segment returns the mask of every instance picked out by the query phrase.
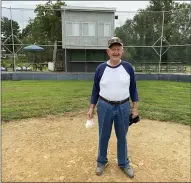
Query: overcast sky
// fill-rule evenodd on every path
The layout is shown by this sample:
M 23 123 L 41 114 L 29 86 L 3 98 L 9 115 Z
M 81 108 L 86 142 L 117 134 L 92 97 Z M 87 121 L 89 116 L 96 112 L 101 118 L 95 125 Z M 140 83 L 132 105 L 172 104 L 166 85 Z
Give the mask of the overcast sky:
M 29 18 L 34 18 L 35 16 L 34 12 L 33 12 L 37 4 L 44 4 L 48 1 L 2 1 L 2 7 L 6 7 L 17 8 L 21 8 L 19 9 L 12 9 L 12 19 L 16 21 L 20 24 L 21 29 L 25 27 L 27 25 Z M 136 11 L 140 9 L 144 9 L 149 3 L 149 1 L 65 1 L 67 5 L 75 6 L 79 6 L 98 7 L 111 7 L 116 8 L 117 11 Z M 117 25 L 115 26 L 121 26 L 127 18 L 127 17 L 131 17 L 136 13 L 134 12 L 131 13 L 129 12 L 125 13 L 121 13 L 117 15 L 119 15 L 119 20 L 116 20 L 115 24 Z M 5 9 L 3 8 L 2 15 L 3 16 L 7 16 L 5 17 L 11 18 L 10 11 L 9 9 Z M 189 3 L 191 2 L 189 1 L 183 1 Z

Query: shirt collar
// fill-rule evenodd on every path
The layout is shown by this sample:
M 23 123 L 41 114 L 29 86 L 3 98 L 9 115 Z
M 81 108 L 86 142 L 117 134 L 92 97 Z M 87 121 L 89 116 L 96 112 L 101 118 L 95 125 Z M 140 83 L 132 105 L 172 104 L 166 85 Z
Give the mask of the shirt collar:
M 107 64 L 111 66 L 110 63 L 110 59 L 109 61 L 108 59 Z M 121 59 L 120 58 L 120 62 L 119 65 L 121 63 Z

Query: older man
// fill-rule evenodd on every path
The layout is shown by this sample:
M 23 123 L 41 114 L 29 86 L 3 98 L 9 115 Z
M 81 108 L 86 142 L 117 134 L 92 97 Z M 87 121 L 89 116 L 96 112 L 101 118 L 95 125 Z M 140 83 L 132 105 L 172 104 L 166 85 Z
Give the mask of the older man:
M 123 44 L 120 38 L 116 37 L 112 37 L 108 42 L 108 46 L 107 53 L 110 59 L 106 62 L 101 64 L 97 67 L 94 79 L 94 83 L 92 91 L 90 107 L 88 113 L 88 119 L 91 119 L 96 105 L 97 103 L 97 107 L 99 130 L 99 147 L 98 152 L 96 174 L 101 175 L 108 164 L 107 154 L 108 144 L 110 137 L 112 129 L 113 121 L 117 140 L 117 153 L 118 165 L 125 174 L 131 178 L 135 177 L 134 176 L 134 172 L 130 165 L 128 157 L 128 152 L 126 136 L 128 131 L 129 123 L 129 117 L 131 112 L 134 117 L 138 115 L 137 103 L 138 99 L 138 94 L 136 86 L 136 82 L 134 72 L 132 66 L 129 62 L 123 61 L 121 59 L 123 52 Z M 132 109 L 130 112 L 130 104 L 129 97 L 132 101 Z

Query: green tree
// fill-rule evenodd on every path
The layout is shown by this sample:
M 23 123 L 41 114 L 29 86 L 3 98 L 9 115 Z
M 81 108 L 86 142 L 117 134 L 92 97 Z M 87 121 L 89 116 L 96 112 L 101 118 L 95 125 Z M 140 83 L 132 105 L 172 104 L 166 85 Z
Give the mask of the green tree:
M 13 20 L 12 21 L 12 28 L 11 30 L 11 19 L 9 19 L 6 17 L 2 17 L 1 22 L 1 33 L 3 36 L 2 42 L 5 41 L 4 45 L 5 44 L 6 44 L 5 46 L 10 50 L 8 50 L 5 48 L 7 52 L 8 53 L 13 52 L 13 48 L 12 43 L 13 45 L 12 36 L 12 31 L 13 28 L 13 32 L 14 44 L 18 44 L 19 42 L 17 38 L 19 38 L 20 34 L 20 27 L 18 23 L 19 22 L 17 22 Z M 14 48 L 16 49 L 16 45 Z
M 55 3 L 50 3 L 48 2 L 44 4 L 37 5 L 36 9 L 33 11 L 36 13 L 36 17 L 32 20 L 32 19 L 29 20 L 29 24 L 26 27 L 22 32 L 22 36 L 23 38 L 27 38 L 27 41 L 31 41 L 35 42 L 39 44 L 45 44 L 50 43 L 48 42 L 54 43 L 55 40 L 61 41 L 62 39 L 62 30 L 61 25 L 62 27 L 61 20 L 61 6 L 65 6 L 66 5 L 65 2 L 58 1 Z
M 161 13 L 158 15 L 154 14 L 153 16 L 154 18 L 154 22 L 158 25 L 157 27 L 160 31 L 160 27 L 162 27 L 162 21 L 163 23 L 163 32 L 162 45 L 163 45 L 162 49 L 162 53 L 164 53 L 161 58 L 162 62 L 166 64 L 168 61 L 168 52 L 165 52 L 167 48 L 168 44 L 170 41 L 172 37 L 172 28 L 171 24 L 173 17 L 173 13 L 171 12 L 174 8 L 174 4 L 173 0 L 159 0 L 161 1 L 154 0 L 150 0 L 150 7 L 147 9 L 150 11 L 165 11 L 164 18 L 164 22 L 163 19 L 163 13 Z
M 124 41 L 125 45 L 144 46 L 151 46 L 155 43 L 156 46 L 160 46 L 161 43 L 159 38 L 161 37 L 162 26 L 163 18 L 163 12 L 164 10 L 164 18 L 163 35 L 164 39 L 162 41 L 163 46 L 162 53 L 164 53 L 162 56 L 162 62 L 167 63 L 170 61 L 178 61 L 185 62 L 185 54 L 187 62 L 191 58 L 189 53 L 187 47 L 172 47 L 167 51 L 165 50 L 169 47 L 168 42 L 172 45 L 179 44 L 179 45 L 191 43 L 191 22 L 189 19 L 190 4 L 184 3 L 175 3 L 175 1 L 169 0 L 150 0 L 150 4 L 148 5 L 146 9 L 141 9 L 132 19 L 128 19 L 123 26 L 119 27 L 115 30 L 116 35 L 120 37 Z M 150 61 L 154 61 L 158 62 L 159 58 L 152 48 L 144 47 L 140 48 L 136 47 L 134 54 L 129 53 L 129 55 L 133 55 L 133 60 L 141 62 Z M 159 54 L 160 48 L 155 48 Z M 126 40 L 128 36 L 128 41 Z
M 174 8 L 179 10 L 175 11 L 172 14 L 172 20 L 170 25 L 172 34 L 169 41 L 171 45 L 182 45 L 191 44 L 191 21 L 190 12 L 191 8 L 190 4 L 184 3 L 180 4 L 176 2 Z M 191 48 L 190 46 L 181 46 L 176 47 L 171 47 L 168 52 L 168 56 L 170 60 L 177 60 L 184 63 L 188 63 L 189 65 L 191 58 L 191 52 L 189 51 Z
M 129 19 L 127 19 L 125 23 L 122 27 L 117 27 L 115 31 L 115 34 L 119 36 L 123 41 L 123 43 L 125 46 L 128 45 L 133 45 L 137 40 L 136 34 L 133 26 L 133 21 Z M 131 60 L 133 57 L 134 59 L 134 57 L 136 53 L 135 48 L 128 48 L 124 47 L 124 50 L 123 59 L 127 59 Z
M 22 41 L 26 44 L 33 44 L 33 43 L 41 45 L 53 45 L 55 41 L 61 41 L 62 39 L 62 33 L 61 12 L 61 6 L 66 6 L 65 2 L 60 2 L 62 1 L 57 0 L 57 2 L 53 3 L 48 2 L 44 4 L 37 5 L 36 9 L 33 11 L 36 13 L 36 17 L 34 19 L 30 19 L 28 25 L 22 31 Z M 43 55 L 42 59 L 47 61 L 52 59 L 53 46 L 51 47 L 45 47 L 45 50 L 43 51 Z

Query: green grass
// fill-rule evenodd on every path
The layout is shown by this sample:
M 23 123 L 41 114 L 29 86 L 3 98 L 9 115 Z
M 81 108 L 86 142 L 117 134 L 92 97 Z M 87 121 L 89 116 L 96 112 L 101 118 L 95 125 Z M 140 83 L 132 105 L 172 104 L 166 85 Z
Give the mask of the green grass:
M 151 119 L 165 121 L 172 121 L 185 124 L 190 124 L 190 83 L 177 82 L 161 81 L 140 81 L 142 82 L 138 82 L 138 87 L 140 96 L 140 100 L 139 105 L 140 115 L 146 118 Z
M 67 112 L 74 112 L 82 110 L 88 110 L 90 97 L 92 86 L 92 81 L 2 81 L 2 121 L 9 121 L 19 119 L 34 117 L 42 117 L 48 115 L 56 115 L 60 114 L 62 115 Z M 173 82 L 163 81 L 138 81 L 137 84 L 140 99 L 139 106 L 139 113 L 142 118 L 146 118 L 155 120 L 168 121 L 172 121 L 185 124 L 190 124 L 190 94 L 189 96 L 190 83 Z

